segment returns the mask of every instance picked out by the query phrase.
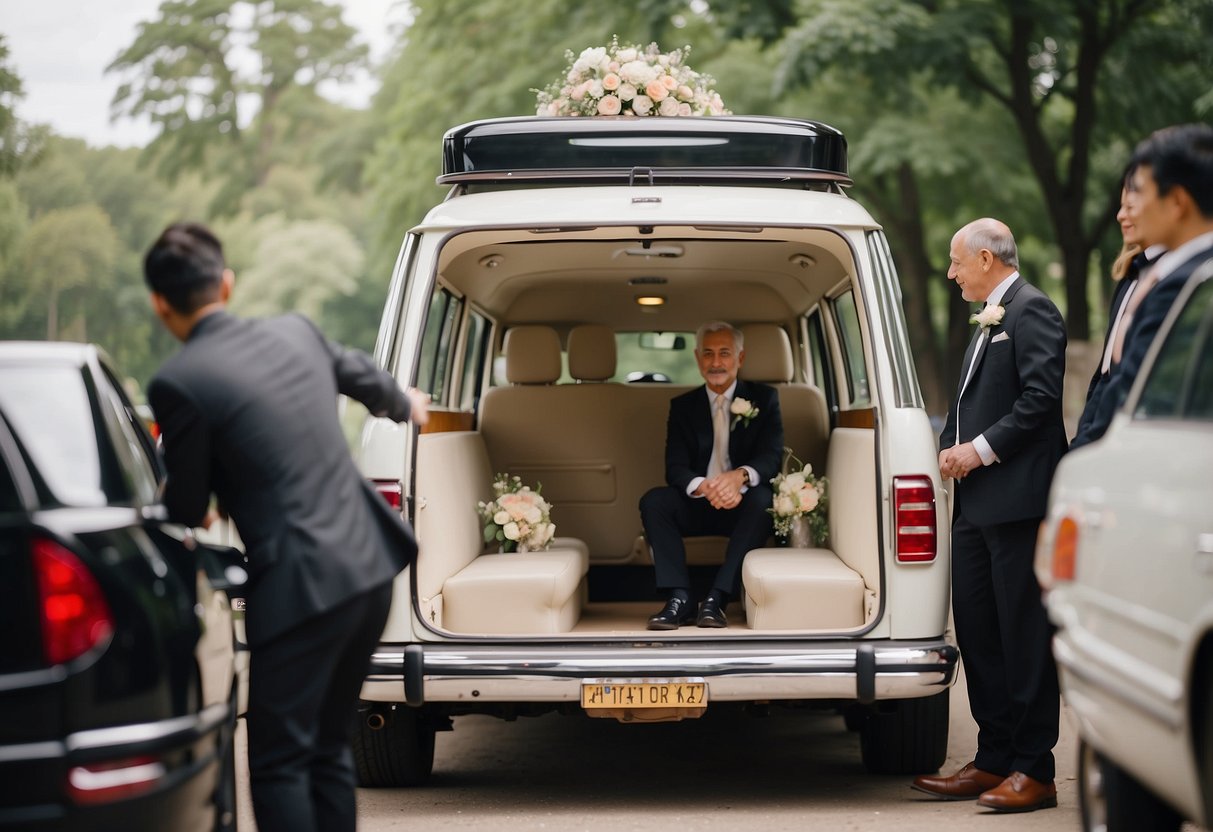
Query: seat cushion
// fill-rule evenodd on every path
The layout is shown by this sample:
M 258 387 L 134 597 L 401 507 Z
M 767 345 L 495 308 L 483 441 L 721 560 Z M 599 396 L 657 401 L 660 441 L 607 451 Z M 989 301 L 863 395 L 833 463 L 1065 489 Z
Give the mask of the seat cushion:
M 865 620 L 865 585 L 862 577 L 840 560 L 833 552 L 823 549 L 773 549 L 750 550 L 743 563 L 742 576 L 748 625 L 754 629 L 847 629 L 862 626 Z
M 539 552 L 482 555 L 445 581 L 443 589 L 443 615 L 446 629 L 462 633 L 553 633 L 570 631 L 580 615 L 581 597 L 579 590 L 587 569 L 587 555 L 582 549 L 551 549 Z

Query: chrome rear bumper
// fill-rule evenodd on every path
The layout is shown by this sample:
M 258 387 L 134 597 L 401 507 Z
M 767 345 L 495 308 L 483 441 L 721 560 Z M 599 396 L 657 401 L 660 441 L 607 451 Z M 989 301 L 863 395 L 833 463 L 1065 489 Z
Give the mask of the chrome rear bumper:
M 959 650 L 943 638 L 925 641 L 793 642 L 744 646 L 635 644 L 626 646 L 536 645 L 530 647 L 439 644 L 382 645 L 372 658 L 372 666 L 362 688 L 363 700 L 405 703 L 415 706 L 437 702 L 580 702 L 580 686 L 584 679 L 702 677 L 708 681 L 712 701 L 839 699 L 868 703 L 879 700 L 924 697 L 946 690 L 954 682 Z

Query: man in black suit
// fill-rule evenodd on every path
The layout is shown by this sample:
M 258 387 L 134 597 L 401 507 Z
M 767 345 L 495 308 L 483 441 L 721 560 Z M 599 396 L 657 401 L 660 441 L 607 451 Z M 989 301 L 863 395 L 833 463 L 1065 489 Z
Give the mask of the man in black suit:
M 249 565 L 247 635 L 251 650 L 248 715 L 249 761 L 255 815 L 260 832 L 355 829 L 355 783 L 348 737 L 369 659 L 386 622 L 394 576 L 414 558 L 417 546 L 408 527 L 361 477 L 348 452 L 336 415 L 339 392 L 363 402 L 375 415 L 423 424 L 427 418 L 427 397 L 405 389 L 364 354 L 329 342 L 311 322 L 295 314 L 268 320 L 240 320 L 223 311 L 234 281 L 217 239 L 203 226 L 177 223 L 164 231 L 145 257 L 145 276 L 156 315 L 185 346 L 159 369 L 147 390 L 161 432 L 167 473 L 164 501 L 171 519 L 188 526 L 208 526 L 217 515 L 208 509 L 212 493 L 232 518 L 244 542 Z
M 1128 394 L 1150 346 L 1180 291 L 1197 268 L 1213 255 L 1213 126 L 1192 124 L 1165 128 L 1149 136 L 1136 148 L 1131 163 L 1134 186 L 1128 199 L 1128 210 L 1144 242 L 1163 246 L 1167 251 L 1143 274 L 1126 304 L 1119 337 L 1113 347 L 1113 365 L 1104 386 L 1089 401 L 1071 448 L 1075 449 L 1100 439 Z
M 666 486 L 652 489 L 641 498 L 640 507 L 645 534 L 654 558 L 657 588 L 668 596 L 665 606 L 648 620 L 648 629 L 669 630 L 695 621 L 698 627 L 727 627 L 726 608 L 730 599 L 739 596 L 742 561 L 749 550 L 763 546 L 772 532 L 770 479 L 778 472 L 783 453 L 783 431 L 776 390 L 768 386 L 737 379 L 745 355 L 742 333 L 724 321 L 701 325 L 696 337 L 696 358 L 706 385 L 672 399 L 667 424 L 666 459 Z M 728 535 L 725 561 L 717 572 L 712 588 L 697 614 L 682 536 Z
M 964 300 L 987 304 L 972 320 L 979 325 L 963 361 L 960 385 L 941 436 L 940 475 L 955 479 L 952 539 L 953 612 L 955 629 L 965 668 L 971 712 L 979 727 L 977 757 L 951 777 L 917 777 L 914 788 L 945 799 L 979 799 L 980 804 L 997 811 L 1018 812 L 1056 806 L 1053 749 L 1059 732 L 1059 689 L 1051 648 L 1051 630 L 1033 571 L 1035 541 L 1055 467 L 1067 448 L 1061 402 L 1065 361 L 1066 328 L 1050 298 L 1019 276 L 1015 240 L 1004 223 L 986 218 L 960 228 L 952 240 L 948 275 L 961 289 Z

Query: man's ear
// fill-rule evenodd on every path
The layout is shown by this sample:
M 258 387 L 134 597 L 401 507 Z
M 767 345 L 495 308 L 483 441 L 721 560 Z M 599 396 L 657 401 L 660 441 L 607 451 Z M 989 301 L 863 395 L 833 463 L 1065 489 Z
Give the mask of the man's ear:
M 166 322 L 173 312 L 172 308 L 165 297 L 154 291 L 150 293 L 150 301 L 154 312 L 159 319 Z
M 737 352 L 737 361 L 739 368 L 744 362 L 745 354 L 745 350 L 743 349 Z
M 220 299 L 224 304 L 229 301 L 234 285 L 235 278 L 234 271 L 229 268 L 224 270 L 221 279 L 219 294 Z

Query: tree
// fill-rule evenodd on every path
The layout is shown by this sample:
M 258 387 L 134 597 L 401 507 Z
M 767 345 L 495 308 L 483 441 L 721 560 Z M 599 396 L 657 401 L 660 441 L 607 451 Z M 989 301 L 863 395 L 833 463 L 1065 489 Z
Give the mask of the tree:
M 18 75 L 7 66 L 10 52 L 4 35 L 0 34 L 0 177 L 13 176 L 20 168 L 37 162 L 43 151 L 49 132 L 44 126 L 26 125 L 17 119 L 14 111 L 16 103 L 24 95 L 22 83 Z
M 953 89 L 973 105 L 988 101 L 1009 115 L 1041 193 L 1041 211 L 1048 220 L 1064 269 L 1067 323 L 1071 338 L 1083 340 L 1089 336 L 1088 278 L 1092 255 L 1111 226 L 1119 201 L 1117 182 L 1130 146 L 1150 131 L 1171 122 L 1196 119 L 1198 101 L 1207 94 L 1211 63 L 1208 41 L 1213 33 L 1213 7 L 1200 0 L 1106 0 L 915 0 L 809 0 L 797 5 L 798 22 L 781 36 L 787 81 L 805 84 L 828 69 L 843 66 L 897 93 L 922 77 L 936 90 Z M 947 127 L 970 136 L 987 125 L 961 120 Z
M 159 170 L 171 180 L 187 169 L 203 169 L 209 160 L 224 173 L 225 187 L 217 196 L 216 210 L 233 212 L 244 190 L 264 183 L 269 175 L 288 107 L 283 106 L 291 96 L 316 99 L 316 87 L 324 81 L 342 80 L 366 62 L 367 47 L 356 42 L 354 29 L 341 20 L 341 8 L 318 0 L 164 0 L 158 19 L 142 23 L 135 41 L 115 58 L 108 69 L 126 75 L 111 105 L 115 115 L 148 116 L 160 131 L 147 150 L 159 159 Z M 234 54 L 239 47 L 251 51 L 253 58 L 250 70 Z M 250 101 L 249 111 L 241 110 Z
M 89 314 L 106 308 L 105 293 L 113 284 L 113 272 L 119 249 L 118 240 L 107 215 L 96 205 L 85 204 L 50 211 L 32 222 L 23 240 L 22 275 L 26 290 L 26 303 L 31 306 L 46 304 L 46 339 L 55 341 L 65 333 L 61 322 L 66 319 L 70 326 L 69 337 L 79 340 L 88 340 L 87 318 Z

